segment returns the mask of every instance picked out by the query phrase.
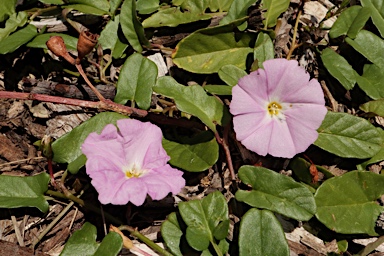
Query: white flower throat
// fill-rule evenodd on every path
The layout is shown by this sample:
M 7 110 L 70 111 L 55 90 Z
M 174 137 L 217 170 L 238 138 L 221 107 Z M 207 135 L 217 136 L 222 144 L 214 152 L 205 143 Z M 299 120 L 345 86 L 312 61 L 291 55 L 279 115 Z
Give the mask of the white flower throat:
M 143 170 L 138 164 L 134 163 L 131 167 L 125 168 L 124 167 L 124 171 L 126 178 L 137 178 L 143 176 L 146 172 L 147 174 L 147 170 Z

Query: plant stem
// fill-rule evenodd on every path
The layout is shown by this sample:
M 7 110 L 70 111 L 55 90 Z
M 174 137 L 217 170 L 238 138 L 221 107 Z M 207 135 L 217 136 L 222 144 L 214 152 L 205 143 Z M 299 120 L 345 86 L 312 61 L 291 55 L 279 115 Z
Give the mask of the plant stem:
M 296 37 L 297 33 L 298 25 L 300 18 L 301 14 L 301 10 L 300 10 L 296 19 L 295 28 L 294 26 L 294 31 L 293 35 L 292 42 L 289 52 L 287 55 L 286 59 L 290 59 L 293 52 L 299 45 L 296 45 Z
M 101 94 L 92 84 L 89 80 L 84 72 L 83 68 L 82 68 L 81 64 L 75 64 L 75 65 L 79 72 L 81 74 L 85 81 L 91 89 L 95 94 L 100 101 L 105 102 L 106 100 Z
M 146 244 L 155 251 L 160 254 L 164 256 L 172 256 L 172 254 L 167 251 L 159 246 L 155 243 L 139 232 L 133 228 L 129 226 L 125 225 L 119 227 L 120 230 L 125 230 L 130 232 L 130 234 L 136 237 Z
M 215 251 L 218 256 L 223 256 L 223 254 L 217 244 L 213 241 L 211 241 L 211 243 Z
M 36 100 L 45 102 L 49 102 L 63 104 L 79 106 L 83 107 L 99 109 L 112 111 L 128 115 L 134 115 L 140 117 L 144 117 L 149 113 L 145 110 L 133 108 L 116 103 L 106 99 L 107 100 L 97 102 L 66 98 L 60 97 L 41 94 L 26 93 L 16 92 L 0 91 L 0 98 L 8 99 L 31 100 Z
M 227 139 L 225 137 L 227 137 L 226 135 L 224 138 L 221 138 L 217 131 L 215 133 L 215 137 L 218 143 L 223 147 L 226 157 L 228 168 L 230 172 L 231 176 L 231 179 L 233 183 L 236 179 L 236 176 L 234 170 L 231 156 L 229 147 L 227 143 Z

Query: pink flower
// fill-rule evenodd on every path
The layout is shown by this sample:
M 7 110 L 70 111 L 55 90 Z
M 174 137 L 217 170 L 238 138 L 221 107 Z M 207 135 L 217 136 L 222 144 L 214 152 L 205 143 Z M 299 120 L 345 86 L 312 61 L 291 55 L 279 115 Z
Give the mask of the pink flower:
M 327 110 L 325 104 L 323 92 L 319 83 L 314 79 L 310 80 L 309 74 L 301 67 L 299 67 L 297 61 L 282 59 L 274 59 L 263 62 L 264 69 L 259 69 L 240 79 L 238 83 L 232 90 L 232 100 L 230 106 L 230 111 L 234 116 L 233 121 L 237 139 L 248 149 L 264 156 L 268 154 L 278 157 L 292 158 L 293 156 L 306 150 L 318 137 L 317 129 L 321 124 L 326 114 Z
M 157 200 L 163 199 L 170 192 L 175 195 L 180 192 L 181 188 L 185 186 L 185 181 L 182 177 L 183 172 L 173 168 L 167 163 L 170 158 L 162 146 L 162 132 L 159 127 L 148 122 L 144 123 L 133 119 L 123 119 L 117 121 L 118 130 L 114 125 L 110 124 L 105 127 L 100 135 L 96 133 L 92 133 L 87 137 L 82 146 L 82 152 L 87 156 L 86 168 L 86 172 L 92 179 L 91 183 L 95 187 L 99 194 L 99 201 L 103 204 L 109 203 L 119 205 L 127 204 L 129 201 L 138 206 L 143 204 L 148 193 L 152 199 Z

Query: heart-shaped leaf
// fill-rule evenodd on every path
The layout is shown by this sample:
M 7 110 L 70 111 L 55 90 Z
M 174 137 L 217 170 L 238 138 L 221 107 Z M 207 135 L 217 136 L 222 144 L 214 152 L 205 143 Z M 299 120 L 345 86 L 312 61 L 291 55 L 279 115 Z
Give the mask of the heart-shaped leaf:
M 316 216 L 322 223 L 335 232 L 346 234 L 358 234 L 365 233 L 371 235 L 377 235 L 374 229 L 378 215 L 383 211 L 383 207 L 375 202 L 384 192 L 384 176 L 372 172 L 352 171 L 341 176 L 332 178 L 325 181 L 316 191 L 315 197 L 317 208 Z
M 47 212 L 49 206 L 43 194 L 48 190 L 48 183 L 50 179 L 48 173 L 41 173 L 35 176 L 23 177 L 0 175 L 0 208 L 34 207 L 38 208 L 41 212 Z
M 223 125 L 226 123 L 228 115 L 227 109 L 224 106 L 218 99 L 212 96 L 208 96 L 202 87 L 198 85 L 184 86 L 178 83 L 171 77 L 165 76 L 158 79 L 156 84 L 153 88 L 154 91 L 160 94 L 175 100 L 176 105 L 179 110 L 195 116 L 197 117 L 214 132 L 216 132 L 216 124 Z
M 148 109 L 150 106 L 152 92 L 152 88 L 155 84 L 158 72 L 156 64 L 150 60 L 137 53 L 134 53 L 126 60 L 121 69 L 119 79 L 117 83 L 117 90 L 116 95 L 114 101 L 121 104 L 125 104 L 128 100 L 135 101 L 141 109 Z
M 214 164 L 215 164 L 218 159 L 219 153 L 219 147 L 216 141 L 211 132 L 203 133 L 183 143 L 180 143 L 164 139 L 162 143 L 164 148 L 167 152 L 171 159 L 169 163 L 175 166 L 191 172 L 200 172 L 206 170 Z
M 181 68 L 191 72 L 208 74 L 218 72 L 221 67 L 231 64 L 236 66 L 241 69 L 245 70 L 247 55 L 252 52 L 252 48 L 250 48 L 252 37 L 249 33 L 235 34 L 234 30 L 243 20 L 238 21 L 225 25 L 202 29 L 191 34 L 179 42 L 172 56 L 175 64 Z
M 239 256 L 246 256 L 250 255 L 254 256 L 275 255 L 289 255 L 290 251 L 286 240 L 284 232 L 279 222 L 276 218 L 273 213 L 267 210 L 250 209 L 242 218 L 240 223 L 239 246 Z
M 97 232 L 96 227 L 91 224 L 86 222 L 80 230 L 75 231 L 69 239 L 60 255 L 63 256 L 84 255 L 91 256 L 113 256 L 117 255 L 120 251 L 123 244 L 121 236 L 115 232 L 110 232 L 103 240 L 100 244 L 96 242 Z
M 246 166 L 242 166 L 239 170 L 239 178 L 246 184 L 252 187 L 252 191 L 238 190 L 235 195 L 235 196 L 238 201 L 244 202 L 254 207 L 267 209 L 298 220 L 308 220 L 316 213 L 316 205 L 312 194 L 307 187 L 295 181 L 291 178 L 262 167 Z
M 167 246 L 172 253 L 177 256 L 181 256 L 183 255 L 180 249 L 180 241 L 183 235 L 183 231 L 181 230 L 175 211 L 168 216 L 167 220 L 162 223 L 161 228 L 161 234 Z
M 365 119 L 345 113 L 328 112 L 320 127 L 318 129 L 319 135 L 318 139 L 313 144 L 327 151 L 339 156 L 349 158 L 369 158 L 375 155 L 381 148 L 382 140 L 376 128 L 369 122 Z

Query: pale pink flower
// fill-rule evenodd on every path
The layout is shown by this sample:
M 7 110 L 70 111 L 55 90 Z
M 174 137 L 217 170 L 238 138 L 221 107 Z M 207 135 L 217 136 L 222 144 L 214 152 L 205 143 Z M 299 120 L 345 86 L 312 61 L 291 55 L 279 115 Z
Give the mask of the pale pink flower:
M 92 133 L 87 137 L 82 146 L 82 152 L 87 156 L 86 171 L 92 180 L 91 182 L 99 194 L 99 201 L 103 204 L 108 204 L 123 205 L 130 202 L 138 206 L 143 204 L 147 194 L 154 200 L 158 200 L 162 199 L 170 193 L 175 194 L 179 193 L 181 188 L 185 186 L 185 181 L 182 176 L 183 172 L 173 168 L 167 163 L 170 158 L 162 146 L 162 132 L 159 127 L 148 122 L 143 122 L 132 119 L 123 119 L 117 121 L 118 130 L 114 125 L 110 124 L 105 127 L 100 135 L 96 133 Z
M 293 60 L 279 59 L 268 60 L 263 63 L 264 69 L 259 69 L 240 79 L 232 91 L 232 100 L 230 106 L 230 111 L 234 116 L 233 121 L 237 139 L 248 149 L 264 156 L 268 154 L 278 157 L 292 158 L 293 156 L 306 150 L 318 137 L 317 130 L 321 124 L 326 114 L 327 110 L 325 106 L 324 95 L 320 85 L 316 79 L 310 80 L 310 77 L 303 67 L 298 66 L 298 62 Z

